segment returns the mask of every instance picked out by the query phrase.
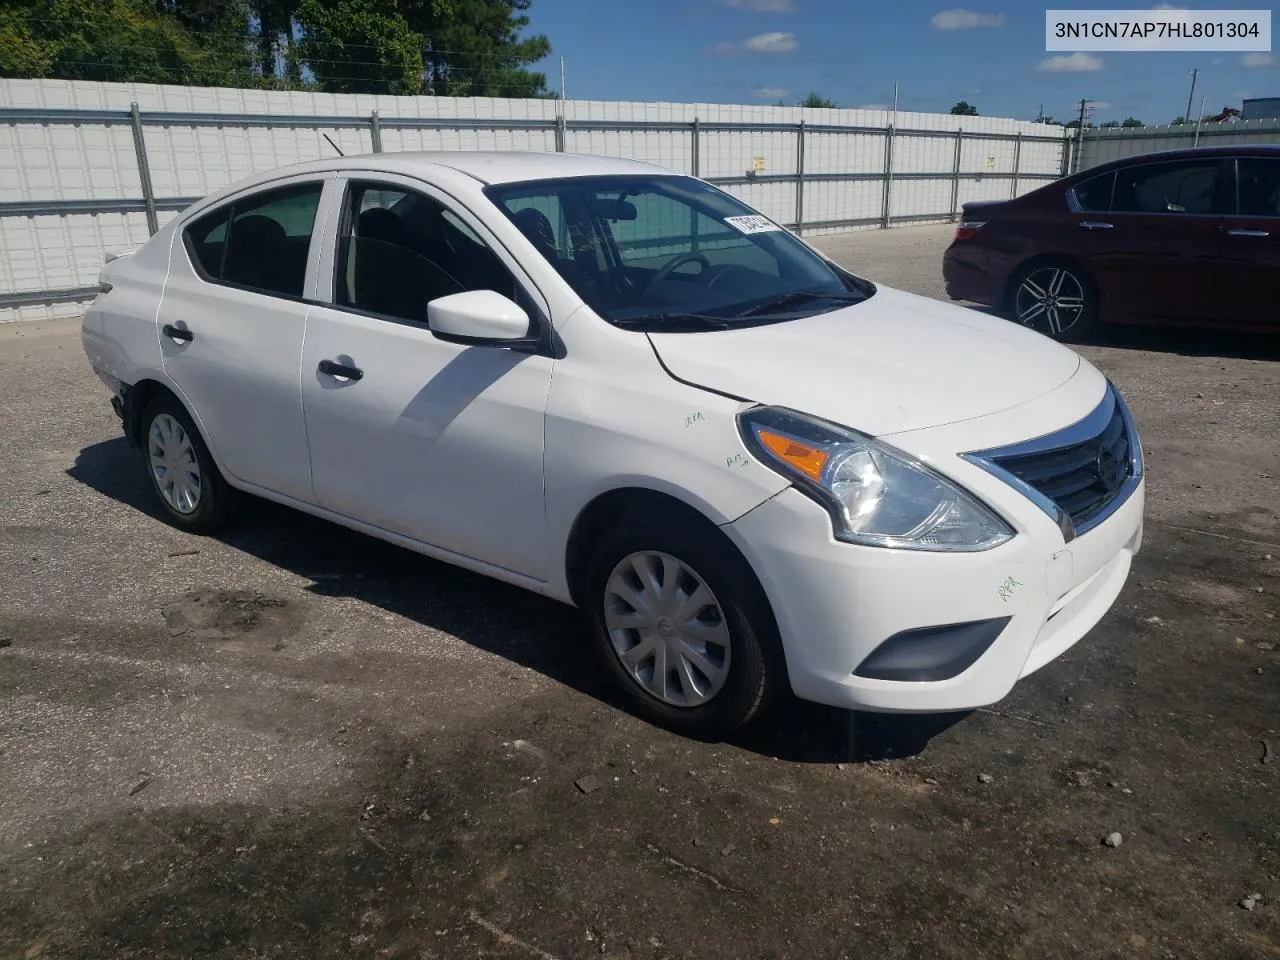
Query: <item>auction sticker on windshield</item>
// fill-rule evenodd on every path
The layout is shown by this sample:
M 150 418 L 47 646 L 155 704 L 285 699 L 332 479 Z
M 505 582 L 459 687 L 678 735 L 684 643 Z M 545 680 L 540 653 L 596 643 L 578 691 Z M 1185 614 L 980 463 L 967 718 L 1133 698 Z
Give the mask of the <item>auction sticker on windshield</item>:
M 724 222 L 745 234 L 751 234 L 772 231 L 781 231 L 781 227 L 764 216 L 754 215 L 745 215 L 725 218 Z

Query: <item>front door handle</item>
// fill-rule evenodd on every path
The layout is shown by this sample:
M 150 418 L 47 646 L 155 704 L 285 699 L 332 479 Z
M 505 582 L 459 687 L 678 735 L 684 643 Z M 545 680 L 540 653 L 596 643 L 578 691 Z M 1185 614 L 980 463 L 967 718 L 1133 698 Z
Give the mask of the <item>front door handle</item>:
M 363 371 L 355 366 L 339 363 L 328 359 L 320 360 L 317 368 L 319 373 L 329 376 L 341 381 L 359 381 L 363 376 Z
M 194 339 L 194 335 L 190 330 L 183 328 L 179 328 L 171 324 L 166 323 L 162 327 L 162 333 L 166 336 L 178 342 L 190 342 Z
M 1264 238 L 1269 236 L 1269 231 L 1253 229 L 1231 229 L 1227 231 L 1227 236 L 1242 237 Z
M 1113 224 L 1108 222 L 1094 221 L 1083 221 L 1078 225 L 1083 229 L 1094 231 L 1099 230 L 1109 230 L 1114 228 Z

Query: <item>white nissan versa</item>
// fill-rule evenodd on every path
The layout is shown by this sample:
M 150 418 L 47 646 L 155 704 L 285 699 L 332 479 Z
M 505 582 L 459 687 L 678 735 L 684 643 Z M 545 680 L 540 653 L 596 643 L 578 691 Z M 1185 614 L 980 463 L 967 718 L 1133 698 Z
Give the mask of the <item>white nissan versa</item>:
M 259 495 L 582 608 L 603 662 L 646 717 L 693 734 L 719 735 L 751 719 L 782 688 L 823 703 L 880 712 L 944 712 L 990 704 L 1077 641 L 1115 601 L 1142 540 L 1144 487 L 1140 442 L 1122 397 L 1092 365 L 1044 336 L 1000 319 L 873 284 L 833 264 L 773 221 L 704 182 L 636 161 L 555 154 L 399 153 L 302 163 L 240 182 L 186 209 L 134 254 L 108 262 L 83 325 L 84 343 L 171 522 L 206 532 L 227 518 L 237 490 Z

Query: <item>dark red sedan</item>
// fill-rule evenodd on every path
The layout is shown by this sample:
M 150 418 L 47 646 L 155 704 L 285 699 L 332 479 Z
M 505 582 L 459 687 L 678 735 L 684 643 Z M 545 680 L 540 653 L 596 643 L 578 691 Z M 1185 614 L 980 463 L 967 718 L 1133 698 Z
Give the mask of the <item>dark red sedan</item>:
M 948 296 L 993 306 L 1010 318 L 1059 340 L 1085 339 L 1099 322 L 1218 326 L 1239 330 L 1280 332 L 1280 146 L 1228 146 L 1145 154 L 1093 167 L 1009 201 L 968 203 L 943 262 Z

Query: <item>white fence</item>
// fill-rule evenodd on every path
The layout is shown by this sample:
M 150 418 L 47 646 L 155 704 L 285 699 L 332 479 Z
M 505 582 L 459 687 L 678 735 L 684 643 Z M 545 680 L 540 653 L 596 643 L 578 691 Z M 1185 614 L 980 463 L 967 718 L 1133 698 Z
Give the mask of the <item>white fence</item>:
M 1229 123 L 1187 124 L 1126 129 L 1120 128 L 1085 128 L 1082 144 L 1071 143 L 1072 154 L 1078 153 L 1078 164 L 1071 169 L 1080 170 L 1125 157 L 1153 152 L 1219 145 L 1256 145 L 1280 143 L 1280 120 L 1254 120 Z
M 650 161 L 714 182 L 797 232 L 835 231 L 952 218 L 966 201 L 1016 196 L 1061 175 L 1066 161 L 1062 128 L 1004 119 L 898 112 L 895 124 L 888 112 L 728 105 L 346 95 L 40 80 L 0 80 L 0 321 L 73 314 L 94 294 L 105 253 L 133 250 L 178 210 L 211 191 L 256 171 L 333 154 L 326 133 L 346 154 L 414 150 L 532 150 L 615 155 Z

